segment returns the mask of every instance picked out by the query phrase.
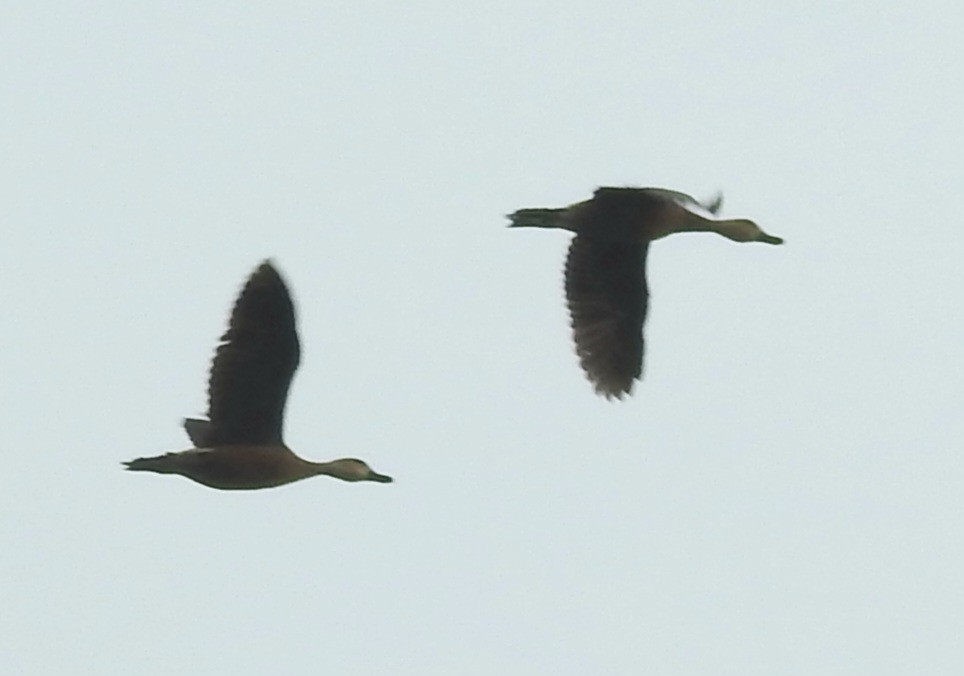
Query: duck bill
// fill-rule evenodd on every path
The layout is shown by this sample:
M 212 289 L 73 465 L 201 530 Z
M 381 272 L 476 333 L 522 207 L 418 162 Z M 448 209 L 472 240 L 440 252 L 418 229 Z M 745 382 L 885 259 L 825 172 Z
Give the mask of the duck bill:
M 369 480 L 381 483 L 393 483 L 393 478 L 389 476 L 376 473 L 377 472 L 372 471 L 368 478 Z
M 771 236 L 764 233 L 759 237 L 758 241 L 769 244 L 775 245 L 779 245 L 784 243 L 783 238 Z

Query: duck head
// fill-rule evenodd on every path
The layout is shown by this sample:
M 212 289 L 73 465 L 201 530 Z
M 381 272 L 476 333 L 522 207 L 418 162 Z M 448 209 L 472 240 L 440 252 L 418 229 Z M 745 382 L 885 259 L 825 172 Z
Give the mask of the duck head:
M 371 469 L 368 464 L 361 460 L 353 458 L 347 458 L 325 463 L 327 469 L 326 474 L 349 482 L 368 481 L 373 481 L 381 483 L 389 483 L 393 482 L 393 478 L 389 476 L 380 474 Z
M 741 242 L 761 242 L 774 245 L 779 245 L 785 243 L 782 238 L 769 235 L 763 231 L 756 223 L 748 219 L 732 219 L 717 221 L 716 230 L 722 235 L 734 241 Z

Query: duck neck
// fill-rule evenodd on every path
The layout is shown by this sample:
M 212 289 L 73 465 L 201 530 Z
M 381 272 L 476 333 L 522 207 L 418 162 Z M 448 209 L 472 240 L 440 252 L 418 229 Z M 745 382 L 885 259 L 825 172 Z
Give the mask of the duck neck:
M 306 460 L 302 460 L 302 466 L 306 476 L 310 476 L 325 475 L 340 478 L 336 464 L 333 462 L 317 462 Z
M 308 476 L 323 475 L 340 479 L 344 481 L 353 481 L 358 480 L 357 472 L 354 467 L 350 465 L 344 460 L 336 460 L 327 462 L 320 462 L 304 461 L 305 463 Z
M 750 230 L 753 226 L 752 222 L 745 219 L 708 219 L 698 214 L 687 211 L 686 217 L 680 220 L 673 232 L 714 232 L 735 241 L 742 242 L 748 241 L 752 238 Z
M 736 242 L 748 242 L 756 240 L 759 234 L 759 230 L 752 221 L 745 219 L 730 219 L 726 220 L 711 221 L 713 231 Z

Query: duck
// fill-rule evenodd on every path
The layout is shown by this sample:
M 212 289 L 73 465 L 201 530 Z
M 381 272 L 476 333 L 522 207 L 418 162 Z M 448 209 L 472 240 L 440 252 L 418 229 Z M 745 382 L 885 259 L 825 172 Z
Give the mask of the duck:
M 758 242 L 773 245 L 783 244 L 784 240 L 766 233 L 750 219 L 716 219 L 723 202 L 722 192 L 702 203 L 686 193 L 662 188 L 600 187 L 594 191 L 591 199 L 560 208 L 522 208 L 508 215 L 509 227 L 531 227 L 567 230 L 575 234 L 570 244 L 565 265 L 564 284 L 576 353 L 582 368 L 597 394 L 611 400 L 631 395 L 635 382 L 642 378 L 645 342 L 643 334 L 649 303 L 646 263 L 650 242 L 675 233 L 690 232 L 714 232 L 738 243 Z
M 270 259 L 261 263 L 248 278 L 235 302 L 227 328 L 215 352 L 209 375 L 207 418 L 185 418 L 183 425 L 193 447 L 187 450 L 123 462 L 128 471 L 180 475 L 211 488 L 223 490 L 250 490 L 277 487 L 310 477 L 323 475 L 349 482 L 392 483 L 392 477 L 375 472 L 361 459 L 347 458 L 326 462 L 314 462 L 299 457 L 284 442 L 282 432 L 285 408 L 291 383 L 300 360 L 300 347 L 293 302 L 286 284 Z

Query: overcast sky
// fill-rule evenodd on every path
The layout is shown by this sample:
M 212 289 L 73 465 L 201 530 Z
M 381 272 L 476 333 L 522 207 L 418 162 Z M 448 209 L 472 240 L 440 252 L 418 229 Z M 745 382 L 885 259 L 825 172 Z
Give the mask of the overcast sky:
M 0 396 L 4 434 L 0 499 L 0 672 L 5 674 L 790 675 L 964 674 L 964 501 L 962 333 L 964 229 L 956 201 L 964 184 L 964 13 L 959 2 L 533 2 L 352 2 L 5 3 L 0 10 L 0 305 L 3 309 Z M 314 461 L 359 456 L 396 483 L 352 485 L 323 477 L 259 492 L 218 492 L 178 477 L 123 473 L 121 460 L 190 447 L 179 419 L 205 412 L 206 369 L 239 287 L 260 260 L 271 256 L 296 297 L 304 354 L 287 409 L 286 442 Z M 739 245 L 712 234 L 679 234 L 653 244 L 649 259 L 651 298 L 645 378 L 632 398 L 615 404 L 595 396 L 573 355 L 561 285 L 567 232 L 505 229 L 505 214 L 524 206 L 558 206 L 585 199 L 597 185 L 663 186 L 703 197 L 724 190 L 724 217 L 751 217 L 786 246 Z

